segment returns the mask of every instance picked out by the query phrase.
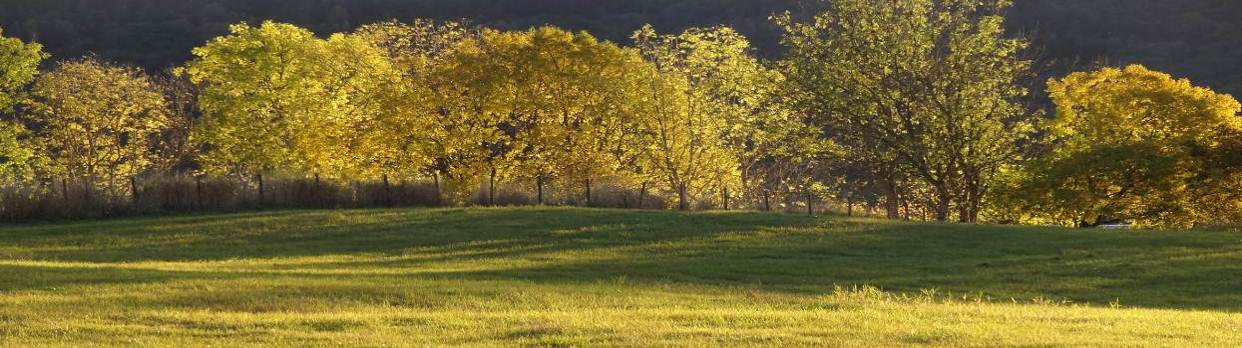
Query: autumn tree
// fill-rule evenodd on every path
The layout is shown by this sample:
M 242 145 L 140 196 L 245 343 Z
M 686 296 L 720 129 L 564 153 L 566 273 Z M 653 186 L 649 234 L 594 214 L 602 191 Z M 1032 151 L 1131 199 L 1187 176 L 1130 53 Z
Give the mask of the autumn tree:
M 709 194 L 721 192 L 725 185 L 732 185 L 739 181 L 739 160 L 730 131 L 753 113 L 745 98 L 756 95 L 747 90 L 758 72 L 756 64 L 744 57 L 747 43 L 728 29 L 692 30 L 680 35 L 660 35 L 648 26 L 635 33 L 633 39 L 644 58 L 656 67 L 658 76 L 649 80 L 645 90 L 654 107 L 644 126 L 649 135 L 646 166 L 650 175 L 658 178 L 677 196 L 678 210 L 690 209 L 690 202 Z M 735 77 L 728 73 L 738 73 L 743 75 Z
M 290 25 L 267 22 L 258 28 L 240 24 L 230 27 L 230 35 L 212 40 L 205 46 L 193 50 L 196 59 L 186 64 L 186 72 L 193 82 L 201 86 L 200 105 L 203 115 L 192 135 L 193 141 L 206 149 L 198 160 L 206 171 L 222 174 L 248 175 L 268 170 L 299 167 L 295 131 L 304 118 L 310 117 L 319 101 L 311 92 L 315 82 L 309 78 L 317 63 L 312 54 L 317 39 L 309 31 Z
M 447 119 L 446 108 L 440 108 L 442 98 L 458 97 L 441 93 L 440 86 L 446 85 L 443 81 L 454 77 L 441 75 L 442 70 L 447 68 L 450 55 L 463 42 L 477 37 L 478 29 L 459 22 L 440 22 L 429 20 L 416 20 L 410 23 L 391 21 L 366 25 L 358 29 L 353 35 L 384 51 L 391 63 L 400 72 L 400 79 L 383 93 L 385 106 L 368 133 L 364 135 L 368 160 L 381 171 L 399 176 L 412 177 L 428 174 L 432 177 L 439 189 L 441 177 L 452 169 L 457 146 L 475 146 L 469 144 L 470 134 L 453 130 L 454 120 Z
M 784 43 L 790 51 L 785 65 L 798 109 L 813 115 L 815 124 L 852 153 L 869 162 L 872 173 L 884 184 L 891 218 L 897 215 L 899 179 L 913 178 L 933 192 L 932 209 L 937 220 L 947 220 L 956 206 L 960 221 L 975 222 L 992 180 L 1000 167 L 1017 159 L 1018 143 L 1031 132 L 1030 119 L 1020 101 L 1027 93 L 1019 82 L 1027 76 L 1031 63 L 1020 55 L 1027 45 L 1025 40 L 1006 37 L 1002 13 L 1011 3 L 1006 0 L 880 0 L 832 0 L 832 10 L 801 23 L 787 15 L 777 19 L 786 32 Z
M 445 136 L 436 137 L 457 143 L 450 146 L 437 145 L 452 168 L 451 174 L 460 179 L 470 178 L 487 183 L 489 193 L 496 180 L 530 179 L 536 183 L 537 194 L 542 204 L 544 184 L 557 179 L 568 186 L 584 188 L 581 201 L 590 203 L 592 180 L 600 176 L 617 174 L 634 157 L 631 144 L 637 123 L 632 103 L 637 102 L 633 71 L 641 71 L 646 65 L 635 53 L 583 33 L 573 33 L 548 26 L 523 31 L 482 30 L 477 37 L 464 40 L 433 75 L 432 83 L 438 110 L 431 129 L 444 131 Z
M 1242 197 L 1237 180 L 1240 173 L 1236 158 L 1242 126 L 1241 107 L 1234 98 L 1133 64 L 1124 68 L 1106 68 L 1092 72 L 1077 73 L 1048 82 L 1049 93 L 1056 106 L 1056 117 L 1043 128 L 1056 148 L 1028 168 L 1029 182 L 1022 192 L 1032 210 L 1058 221 L 1067 221 L 1082 226 L 1092 226 L 1114 219 L 1127 219 L 1146 226 L 1186 227 L 1215 218 L 1210 212 L 1222 207 L 1238 207 Z
M 21 99 L 21 90 L 37 77 L 39 64 L 48 57 L 40 45 L 35 43 L 25 43 L 18 39 L 2 37 L 4 31 L 0 30 L 0 115 L 8 113 Z M 23 124 L 0 118 L 0 183 L 11 183 L 29 179 L 32 170 L 31 166 L 36 153 L 29 142 L 29 133 Z
M 296 173 L 321 173 L 338 176 L 370 174 L 362 156 L 362 136 L 382 111 L 380 92 L 393 85 L 396 73 L 383 51 L 359 37 L 340 34 L 322 40 L 309 31 L 289 24 L 266 22 L 257 28 L 242 24 L 232 26 L 229 34 L 194 50 L 195 59 L 186 65 L 185 71 L 193 82 L 199 85 L 202 117 L 192 136 L 193 142 L 207 149 L 198 159 L 208 172 L 242 175 L 274 170 Z
M 505 66 L 511 67 L 508 83 L 512 84 L 513 118 L 508 122 L 515 135 L 516 155 L 523 176 L 534 179 L 541 192 L 544 181 L 558 179 L 575 187 L 582 185 L 584 202 L 591 205 L 593 181 L 601 177 L 620 174 L 636 156 L 632 143 L 638 134 L 639 110 L 634 104 L 642 102 L 637 95 L 639 71 L 649 68 L 635 52 L 601 41 L 586 33 L 573 33 L 550 27 L 545 27 L 512 34 L 506 41 L 512 45 L 496 45 Z
M 826 143 L 814 143 L 816 130 L 804 123 L 801 115 L 788 108 L 783 94 L 784 76 L 756 57 L 749 41 L 740 34 L 727 27 L 691 28 L 678 35 L 659 35 L 648 25 L 634 34 L 638 47 L 666 73 L 687 77 L 692 91 L 701 102 L 698 111 L 719 116 L 724 122 L 721 134 L 724 146 L 737 158 L 739 183 L 720 182 L 722 199 L 727 200 L 733 196 L 745 196 L 754 205 L 770 207 L 770 196 L 774 190 L 785 190 L 791 187 L 806 188 L 812 180 L 809 170 L 824 152 Z M 732 184 L 734 191 L 727 190 Z
M 138 69 L 110 64 L 91 58 L 61 62 L 55 69 L 40 76 L 31 89 L 24 116 L 37 126 L 36 140 L 42 153 L 50 158 L 51 172 L 64 177 L 83 180 L 87 186 L 104 190 L 108 194 L 114 196 L 127 192 L 129 179 L 150 169 L 157 158 L 151 146 L 168 126 L 166 102 L 159 89 L 145 73 Z

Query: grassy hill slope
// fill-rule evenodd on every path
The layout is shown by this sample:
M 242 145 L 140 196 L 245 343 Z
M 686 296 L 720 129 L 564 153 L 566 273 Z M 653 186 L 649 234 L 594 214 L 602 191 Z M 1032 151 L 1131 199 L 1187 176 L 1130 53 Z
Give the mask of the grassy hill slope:
M 1217 232 L 1090 231 L 1040 228 L 919 224 L 751 213 L 679 213 L 545 208 L 283 212 L 0 227 L 0 346 L 156 345 L 385 346 L 809 346 L 813 345 L 1066 346 L 1228 346 L 1242 343 L 1242 235 Z

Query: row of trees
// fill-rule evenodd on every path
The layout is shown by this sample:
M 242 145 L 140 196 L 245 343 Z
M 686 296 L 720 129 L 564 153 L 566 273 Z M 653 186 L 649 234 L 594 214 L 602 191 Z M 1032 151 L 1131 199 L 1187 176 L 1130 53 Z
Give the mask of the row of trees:
M 125 195 L 134 176 L 179 170 L 262 182 L 262 174 L 359 180 L 428 179 L 447 197 L 461 197 L 481 187 L 492 196 L 498 183 L 529 182 L 542 204 L 546 185 L 574 188 L 589 206 L 593 187 L 604 181 L 639 191 L 639 206 L 647 195 L 669 197 L 675 208 L 748 206 L 763 209 L 828 200 L 852 213 L 855 207 L 880 208 L 890 218 L 1092 225 L 1123 218 L 1148 225 L 1185 226 L 1235 221 L 1242 208 L 1242 122 L 1234 99 L 1138 66 L 1075 74 L 1048 83 L 1056 111 L 1049 116 L 1028 105 L 1032 63 L 1026 56 L 1027 40 L 1006 36 L 1003 14 L 1009 1 L 835 0 L 828 11 L 812 17 L 777 16 L 788 55 L 774 63 L 757 58 L 745 37 L 724 26 L 664 35 L 647 26 L 635 32 L 628 47 L 552 27 L 506 32 L 449 21 L 382 22 L 324 38 L 290 24 L 234 25 L 228 33 L 192 51 L 195 58 L 180 68 L 155 76 L 88 57 L 59 63 L 52 71 L 37 72 L 45 56 L 38 45 L 5 38 L 0 47 L 0 108 L 19 107 L 0 129 L 0 169 L 10 185 L 67 178 L 85 181 L 105 195 Z

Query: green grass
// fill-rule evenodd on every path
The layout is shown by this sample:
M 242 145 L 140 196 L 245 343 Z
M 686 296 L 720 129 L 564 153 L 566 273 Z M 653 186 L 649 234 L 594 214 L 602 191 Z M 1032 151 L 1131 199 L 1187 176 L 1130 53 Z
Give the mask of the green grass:
M 1094 231 L 1044 228 L 920 224 L 751 213 L 681 213 L 598 210 L 518 208 L 283 212 L 0 227 L 0 346 L 124 345 L 129 346 L 715 346 L 1234 346 L 1242 344 L 1242 234 L 1210 232 Z

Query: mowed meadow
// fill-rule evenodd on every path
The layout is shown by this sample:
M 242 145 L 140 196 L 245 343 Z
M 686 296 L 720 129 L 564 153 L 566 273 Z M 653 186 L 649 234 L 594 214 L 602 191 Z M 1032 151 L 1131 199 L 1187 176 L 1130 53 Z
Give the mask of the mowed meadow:
M 324 211 L 293 211 L 153 218 L 92 222 L 0 226 L 0 346 L 526 346 L 549 347 L 636 346 L 1232 346 L 1242 343 L 1242 237 L 1236 233 L 1079 230 L 1033 227 L 938 224 L 741 212 L 690 213 L 563 208 L 450 208 Z

